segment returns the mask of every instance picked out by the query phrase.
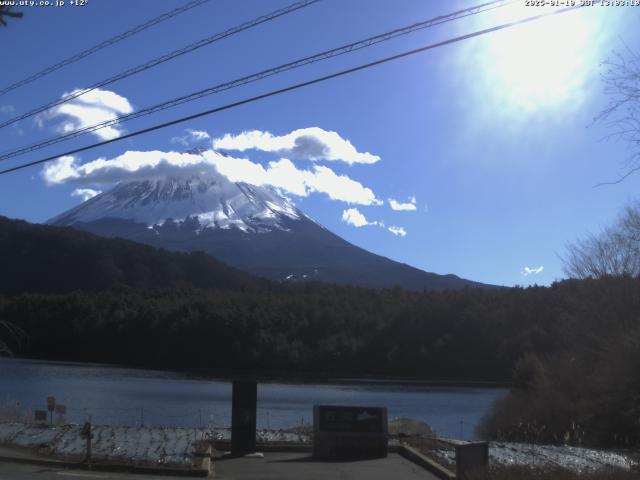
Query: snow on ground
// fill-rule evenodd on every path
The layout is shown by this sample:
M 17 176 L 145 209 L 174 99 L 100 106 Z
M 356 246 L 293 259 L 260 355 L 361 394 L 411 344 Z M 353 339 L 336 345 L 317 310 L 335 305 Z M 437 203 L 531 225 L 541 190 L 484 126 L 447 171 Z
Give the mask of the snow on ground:
M 152 462 L 157 464 L 192 465 L 195 451 L 195 443 L 204 439 L 210 431 L 183 428 L 117 427 L 95 426 L 92 430 L 94 436 L 92 444 L 92 457 L 96 459 L 141 462 Z M 43 449 L 48 454 L 65 457 L 83 457 L 85 452 L 86 442 L 80 435 L 81 425 L 41 426 L 19 423 L 1 423 L 0 428 L 0 444 L 31 449 Z
M 280 430 L 261 430 L 257 432 L 257 442 L 293 443 L 310 443 L 311 439 L 307 434 L 291 432 Z
M 92 457 L 95 459 L 177 465 L 192 465 L 196 443 L 207 439 L 222 440 L 230 440 L 230 429 L 203 429 L 168 427 L 127 427 L 93 426 Z M 80 436 L 81 426 L 77 425 L 47 426 L 14 422 L 0 424 L 0 445 L 22 447 L 61 457 L 84 457 L 87 442 Z M 260 430 L 257 438 L 259 442 L 308 442 L 306 435 L 277 430 Z
M 193 463 L 197 442 L 204 440 L 230 440 L 230 429 L 202 429 L 167 427 L 127 427 L 93 426 L 93 459 L 188 466 Z M 489 449 L 491 463 L 507 465 L 561 466 L 578 472 L 613 467 L 629 470 L 637 463 L 622 454 L 578 447 L 491 442 Z M 62 457 L 83 457 L 87 443 L 80 436 L 81 425 L 43 426 L 13 422 L 0 424 L 0 445 L 23 447 Z M 305 433 L 279 430 L 259 430 L 257 438 L 259 442 L 309 443 L 310 439 Z M 451 450 L 434 450 L 435 454 L 451 463 L 455 462 L 455 452 Z
M 502 442 L 490 442 L 489 447 L 490 463 L 507 465 L 552 466 L 558 466 L 578 472 L 590 470 L 598 470 L 604 468 L 618 468 L 629 470 L 638 463 L 620 453 L 569 446 L 537 445 Z M 450 462 L 455 462 L 455 452 L 448 450 L 436 450 L 435 454 Z

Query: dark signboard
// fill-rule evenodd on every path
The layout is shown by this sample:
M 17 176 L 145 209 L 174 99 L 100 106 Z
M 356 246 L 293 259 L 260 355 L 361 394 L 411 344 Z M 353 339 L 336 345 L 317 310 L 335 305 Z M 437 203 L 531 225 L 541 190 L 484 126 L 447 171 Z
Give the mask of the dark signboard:
M 480 478 L 481 472 L 487 467 L 489 462 L 488 442 L 475 442 L 456 446 L 456 466 L 457 474 L 456 478 L 463 480 Z
M 47 420 L 47 411 L 43 410 L 37 410 L 33 413 L 35 413 L 35 421 L 38 422 L 46 422 Z
M 325 406 L 314 406 L 314 420 L 313 453 L 314 457 L 323 458 L 347 457 L 354 458 L 369 458 L 386 457 L 388 450 L 387 425 L 387 409 L 382 407 L 344 406 L 323 405 Z
M 382 433 L 385 431 L 384 424 L 386 421 L 386 409 L 375 407 L 328 406 L 317 406 L 318 412 L 318 420 L 317 431 L 324 432 L 343 432 L 366 433 Z

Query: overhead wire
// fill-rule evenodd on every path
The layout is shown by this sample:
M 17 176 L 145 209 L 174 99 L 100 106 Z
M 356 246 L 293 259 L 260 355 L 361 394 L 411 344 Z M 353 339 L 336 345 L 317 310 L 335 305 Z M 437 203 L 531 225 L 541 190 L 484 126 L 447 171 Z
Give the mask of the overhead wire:
M 581 8 L 585 5 L 575 5 L 528 17 L 459 36 L 373 61 L 310 80 L 302 82 L 221 106 L 159 124 L 104 141 L 71 150 L 0 171 L 0 175 L 6 174 L 56 159 L 62 156 L 72 155 L 144 134 L 198 118 L 234 108 L 288 92 L 296 90 L 373 67 L 440 47 L 487 34 L 537 20 L 548 16 L 555 15 Z
M 333 58 L 424 29 L 470 16 L 482 13 L 514 3 L 514 0 L 500 0 L 485 3 L 432 18 L 325 51 L 233 80 L 182 96 L 124 115 L 88 126 L 57 136 L 0 154 L 0 160 L 4 160 L 35 151 L 70 139 L 124 122 L 183 104 L 210 95 L 234 88 L 310 64 Z
M 0 129 L 19 121 L 49 110 L 57 106 L 64 104 L 90 92 L 131 76 L 142 72 L 218 41 L 275 19 L 311 5 L 321 0 L 301 0 L 292 4 L 238 25 L 234 27 L 205 38 L 131 68 L 104 80 L 98 82 L 87 88 L 74 91 L 58 99 L 24 113 L 18 115 L 0 123 Z
M 151 19 L 146 22 L 78 53 L 25 78 L 15 82 L 7 87 L 0 89 L 0 96 L 32 82 L 68 65 L 76 62 L 98 51 L 108 47 L 140 32 L 201 5 L 210 0 L 193 0 L 186 4 Z

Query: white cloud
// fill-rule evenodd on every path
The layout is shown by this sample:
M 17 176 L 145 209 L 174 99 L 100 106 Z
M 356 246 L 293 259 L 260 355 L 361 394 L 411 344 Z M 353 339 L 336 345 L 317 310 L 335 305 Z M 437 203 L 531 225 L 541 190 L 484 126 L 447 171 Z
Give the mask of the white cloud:
M 170 141 L 173 143 L 177 143 L 183 145 L 187 147 L 204 140 L 210 139 L 209 133 L 203 130 L 185 129 L 185 134 L 181 136 L 172 137 Z
M 343 211 L 341 217 L 342 221 L 357 228 L 368 226 L 375 226 L 385 228 L 385 225 L 383 221 L 370 221 L 356 208 L 350 208 Z M 407 233 L 403 227 L 395 226 L 391 226 L 386 229 L 396 236 L 404 237 Z
M 10 114 L 14 112 L 15 110 L 14 106 L 12 105 L 0 105 L 0 113 L 3 114 Z
M 417 209 L 416 202 L 416 197 L 412 195 L 407 203 L 401 203 L 394 199 L 389 198 L 388 200 L 391 208 L 396 211 L 414 211 Z
M 329 168 L 324 166 L 314 166 L 314 176 L 309 186 L 316 191 L 323 192 L 330 196 L 330 198 L 348 203 L 367 205 L 382 205 L 383 201 L 377 200 L 373 191 L 345 175 L 338 175 Z
M 375 221 L 369 222 L 366 218 L 357 208 L 350 208 L 343 211 L 341 218 L 342 221 L 357 228 L 367 226 L 379 226 L 384 227 L 384 223 L 379 221 Z
M 54 184 L 65 183 L 80 177 L 80 173 L 77 173 L 76 160 L 74 156 L 63 156 L 54 161 L 46 163 L 42 170 L 42 176 L 46 183 L 50 185 Z
M 200 130 L 196 130 L 186 129 L 194 140 L 200 140 L 209 139 L 210 135 L 206 131 Z
M 320 160 L 343 161 L 351 165 L 356 163 L 371 164 L 379 161 L 380 157 L 367 152 L 358 152 L 351 142 L 341 137 L 337 132 L 324 130 L 318 127 L 298 129 L 286 135 L 276 136 L 271 133 L 257 130 L 243 132 L 238 135 L 227 134 L 220 138 L 213 139 L 213 147 L 217 149 L 243 151 L 253 149 L 270 152 L 274 152 L 294 158 L 300 158 L 312 160 Z
M 388 230 L 395 235 L 398 236 L 404 237 L 407 233 L 404 227 L 396 226 L 391 226 L 387 228 L 389 229 Z
M 70 183 L 80 185 L 108 184 L 126 180 L 130 180 L 163 177 L 168 175 L 211 172 L 215 170 L 232 181 L 271 186 L 279 189 L 285 193 L 305 197 L 312 193 L 324 193 L 331 199 L 351 204 L 366 205 L 382 205 L 371 189 L 345 175 L 339 175 L 328 167 L 315 165 L 310 169 L 299 169 L 289 159 L 283 158 L 277 161 L 269 162 L 266 167 L 247 159 L 235 158 L 209 149 L 200 154 L 154 151 L 128 151 L 121 155 L 112 159 L 101 158 L 82 164 L 74 157 L 66 156 L 46 164 L 40 173 L 47 184 Z
M 531 267 L 525 266 L 522 272 L 520 273 L 524 276 L 528 276 L 534 274 L 538 275 L 537 274 L 541 273 L 544 269 L 544 267 L 543 266 L 535 267 Z
M 75 189 L 71 194 L 71 196 L 76 197 L 80 197 L 82 200 L 84 202 L 96 196 L 101 193 L 103 192 L 101 191 L 88 188 L 78 188 L 80 189 Z
M 108 90 L 95 89 L 69 101 L 52 108 L 36 117 L 36 123 L 42 128 L 46 121 L 61 117 L 65 119 L 56 126 L 56 130 L 62 134 L 67 133 L 99 123 L 115 119 L 121 115 L 132 113 L 134 109 L 126 98 Z M 123 131 L 116 126 L 110 126 L 91 132 L 103 140 L 107 140 L 120 137 Z M 81 89 L 77 89 L 71 92 L 64 93 L 61 98 L 78 93 Z
M 112 159 L 99 158 L 83 164 L 79 163 L 77 158 L 70 156 L 65 156 L 46 164 L 42 171 L 43 178 L 49 184 L 57 184 L 70 183 L 82 185 L 105 184 L 116 183 L 125 180 L 132 180 L 163 177 L 167 175 L 178 174 L 192 168 L 194 174 L 209 169 L 200 155 L 172 152 L 150 151 L 128 151 L 123 154 Z

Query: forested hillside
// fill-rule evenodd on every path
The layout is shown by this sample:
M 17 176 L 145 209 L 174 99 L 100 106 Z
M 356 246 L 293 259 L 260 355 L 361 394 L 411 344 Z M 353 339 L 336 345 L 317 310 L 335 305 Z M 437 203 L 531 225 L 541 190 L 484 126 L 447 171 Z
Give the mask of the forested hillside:
M 124 288 L 100 292 L 78 292 L 61 295 L 24 294 L 0 301 L 0 318 L 13 323 L 28 332 L 29 342 L 17 351 L 22 355 L 46 358 L 110 362 L 172 368 L 205 369 L 222 368 L 346 374 L 382 374 L 437 379 L 510 381 L 513 366 L 528 351 L 544 358 L 567 352 L 590 352 L 596 345 L 637 323 L 640 309 L 640 281 L 625 277 L 584 281 L 568 281 L 545 287 L 413 293 L 397 289 L 382 290 L 316 285 L 293 285 L 281 290 L 244 292 L 189 288 L 151 291 Z
M 69 228 L 45 226 L 0 217 L 0 263 L 2 270 L 0 277 L 0 294 L 13 294 L 25 292 L 60 293 L 79 289 L 95 291 L 120 286 L 151 288 L 188 286 L 233 289 L 251 288 L 266 283 L 220 262 L 203 253 L 175 253 L 119 239 L 107 239 Z

